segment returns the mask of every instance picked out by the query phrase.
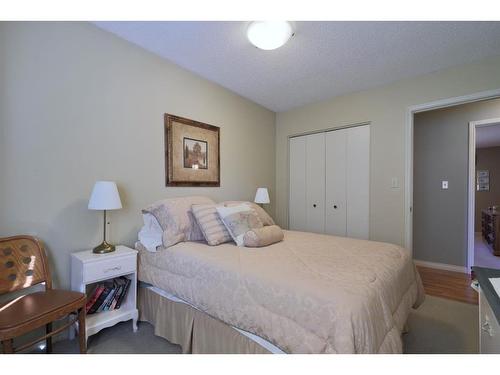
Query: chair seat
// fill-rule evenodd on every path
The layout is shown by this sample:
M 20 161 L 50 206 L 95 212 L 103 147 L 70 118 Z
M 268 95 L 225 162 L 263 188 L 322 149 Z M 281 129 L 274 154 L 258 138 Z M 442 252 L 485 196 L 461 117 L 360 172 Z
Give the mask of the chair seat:
M 50 289 L 46 291 L 32 293 L 18 298 L 0 305 L 0 337 L 3 330 L 6 331 L 40 320 L 40 324 L 44 324 L 44 316 L 62 315 L 57 318 L 62 317 L 85 303 L 86 296 L 82 293 L 71 291 Z

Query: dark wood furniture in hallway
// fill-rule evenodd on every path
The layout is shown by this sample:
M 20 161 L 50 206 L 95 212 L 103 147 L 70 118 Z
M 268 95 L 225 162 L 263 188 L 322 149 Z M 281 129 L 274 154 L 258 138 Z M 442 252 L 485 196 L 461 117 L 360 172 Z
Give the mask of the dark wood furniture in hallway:
M 426 294 L 438 297 L 445 298 L 472 304 L 478 304 L 478 294 L 471 286 L 473 278 L 468 274 L 457 272 L 434 269 L 425 267 L 417 266 L 417 268 L 420 274 Z
M 496 209 L 489 208 L 481 210 L 482 216 L 482 233 L 483 237 L 491 249 L 493 254 L 496 256 L 500 256 L 500 212 Z

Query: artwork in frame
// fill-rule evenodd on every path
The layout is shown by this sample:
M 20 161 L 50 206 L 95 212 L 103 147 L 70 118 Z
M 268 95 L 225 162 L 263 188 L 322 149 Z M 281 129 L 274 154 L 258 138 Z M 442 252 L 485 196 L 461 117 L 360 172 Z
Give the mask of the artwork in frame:
M 183 138 L 184 150 L 184 154 L 183 158 L 184 168 L 199 169 L 208 169 L 208 162 L 207 158 L 208 154 L 208 143 L 202 140 L 198 140 L 185 137 Z
M 489 184 L 490 186 L 489 175 L 489 170 L 478 170 L 477 173 L 477 191 L 489 191 L 490 189 Z
M 220 128 L 216 126 L 169 114 L 164 114 L 164 120 L 165 142 L 165 154 L 166 186 L 220 186 L 220 156 L 219 152 L 220 140 Z

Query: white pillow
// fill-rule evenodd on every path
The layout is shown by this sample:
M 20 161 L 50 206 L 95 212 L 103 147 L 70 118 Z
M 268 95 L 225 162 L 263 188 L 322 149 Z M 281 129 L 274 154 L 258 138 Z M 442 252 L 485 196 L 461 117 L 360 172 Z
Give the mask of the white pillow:
M 244 246 L 244 237 L 245 233 L 252 229 L 262 228 L 263 224 L 256 212 L 251 207 L 248 203 L 244 203 L 242 204 L 228 207 L 220 206 L 216 206 L 217 211 L 221 219 L 231 236 L 238 246 Z
M 156 252 L 158 246 L 163 246 L 162 237 L 163 231 L 160 225 L 157 220 L 153 215 L 149 213 L 144 213 L 143 218 L 144 224 L 139 233 L 138 238 L 141 243 L 148 251 L 152 252 Z

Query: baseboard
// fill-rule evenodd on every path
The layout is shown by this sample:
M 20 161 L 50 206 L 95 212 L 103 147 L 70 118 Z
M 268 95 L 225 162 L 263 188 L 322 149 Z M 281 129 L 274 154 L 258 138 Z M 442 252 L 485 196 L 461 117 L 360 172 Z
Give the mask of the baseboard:
M 414 259 L 414 263 L 419 266 L 437 269 L 450 271 L 464 273 L 468 273 L 467 268 L 468 267 L 440 263 L 424 261 Z

